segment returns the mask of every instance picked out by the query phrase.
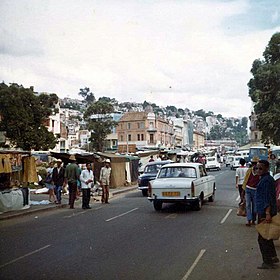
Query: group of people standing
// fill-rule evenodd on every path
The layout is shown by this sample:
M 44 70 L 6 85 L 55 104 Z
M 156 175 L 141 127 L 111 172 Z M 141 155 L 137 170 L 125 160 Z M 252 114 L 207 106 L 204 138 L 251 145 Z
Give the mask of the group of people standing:
M 91 209 L 90 204 L 89 206 L 90 201 L 92 184 L 94 183 L 94 176 L 91 163 L 87 163 L 85 169 L 81 170 L 77 164 L 75 156 L 71 155 L 69 158 L 69 164 L 64 168 L 60 159 L 56 161 L 56 168 L 53 163 L 50 163 L 47 173 L 45 184 L 49 191 L 49 200 L 58 204 L 61 204 L 61 195 L 62 191 L 66 185 L 68 185 L 69 195 L 69 205 L 70 209 L 74 209 L 74 203 L 77 198 L 78 190 L 78 185 L 81 184 L 82 198 L 82 209 Z M 110 160 L 106 158 L 105 162 L 105 166 L 101 167 L 100 174 L 99 182 L 102 189 L 102 203 L 108 203 L 109 195 L 109 188 L 110 184 L 111 174 Z
M 256 157 L 254 157 L 251 162 L 251 168 L 246 168 L 246 162 L 244 159 L 240 159 L 240 167 L 236 171 L 236 188 L 238 188 L 240 196 L 240 201 L 239 206 L 246 204 L 246 215 L 247 221 L 246 226 L 251 227 L 249 226 L 255 225 L 256 221 L 259 223 L 271 223 L 272 219 L 277 213 L 276 189 L 275 182 L 270 173 L 270 165 L 268 160 L 260 160 Z M 263 260 L 263 264 L 257 268 L 261 269 L 267 269 L 274 268 L 274 264 L 279 262 L 273 241 L 265 239 L 259 234 L 258 237 L 258 242 Z

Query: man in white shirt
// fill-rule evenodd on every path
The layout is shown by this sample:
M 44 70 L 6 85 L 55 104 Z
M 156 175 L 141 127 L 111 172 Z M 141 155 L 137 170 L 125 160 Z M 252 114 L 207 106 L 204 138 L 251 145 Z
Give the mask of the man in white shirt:
M 239 162 L 241 166 L 240 167 L 236 169 L 236 188 L 238 189 L 240 197 L 240 201 L 239 205 L 241 205 L 244 201 L 245 195 L 244 191 L 242 187 L 245 176 L 248 169 L 245 165 L 246 163 L 245 159 L 241 158 Z
M 105 162 L 105 166 L 102 167 L 100 173 L 100 183 L 102 187 L 102 203 L 110 203 L 108 202 L 109 196 L 109 188 L 111 176 L 111 174 L 110 159 L 106 159 Z
M 90 197 L 90 191 L 92 183 L 94 179 L 93 171 L 92 171 L 90 162 L 86 164 L 86 169 L 84 169 L 81 173 L 80 177 L 82 193 L 82 208 L 85 209 L 91 209 L 90 205 L 89 207 Z

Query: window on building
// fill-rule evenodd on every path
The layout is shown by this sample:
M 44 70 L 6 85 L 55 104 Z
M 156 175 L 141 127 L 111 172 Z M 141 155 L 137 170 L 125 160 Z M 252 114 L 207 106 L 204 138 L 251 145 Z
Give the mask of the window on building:
M 140 134 L 137 134 L 137 140 L 140 141 Z
M 154 135 L 152 134 L 150 134 L 150 143 L 153 143 L 154 141 Z
M 127 129 L 131 129 L 131 123 L 127 123 Z
M 141 122 L 140 124 L 140 128 L 143 129 L 144 129 L 144 122 Z
M 55 125 L 55 121 L 53 120 L 52 120 L 52 127 L 53 129 Z
M 131 141 L 131 137 L 132 138 L 130 133 L 129 135 L 128 133 L 128 141 Z
M 141 134 L 141 141 L 144 141 L 144 134 Z
M 120 135 L 120 140 L 123 141 L 123 135 Z

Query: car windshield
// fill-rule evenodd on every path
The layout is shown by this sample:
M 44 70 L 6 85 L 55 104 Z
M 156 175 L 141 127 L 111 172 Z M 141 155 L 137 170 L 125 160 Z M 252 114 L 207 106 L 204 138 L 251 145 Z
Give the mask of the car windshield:
M 215 158 L 208 158 L 207 161 L 215 161 Z
M 163 165 L 158 165 L 154 164 L 152 165 L 147 165 L 145 168 L 144 173 L 153 173 L 153 174 L 158 172 L 158 171 L 161 167 Z
M 162 168 L 159 174 L 158 178 L 181 178 L 179 177 L 186 178 L 195 178 L 197 177 L 195 168 L 193 167 L 165 167 L 167 168 Z

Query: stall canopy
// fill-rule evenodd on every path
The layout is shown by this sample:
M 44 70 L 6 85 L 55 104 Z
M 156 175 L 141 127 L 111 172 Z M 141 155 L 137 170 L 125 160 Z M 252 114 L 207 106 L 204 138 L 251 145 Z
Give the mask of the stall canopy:
M 116 155 L 117 154 L 104 153 L 98 152 L 97 155 L 101 157 L 103 159 L 110 159 L 111 163 L 112 172 L 111 179 L 111 185 L 113 188 L 115 187 L 127 185 L 137 181 L 138 179 L 138 174 L 139 158 L 138 156 Z M 95 169 L 100 171 L 101 167 L 105 164 L 102 162 L 96 162 L 95 165 Z M 99 173 L 95 175 L 99 176 Z
M 99 156 L 95 154 L 90 153 L 87 153 L 83 154 L 74 154 L 77 162 L 79 164 L 84 164 L 90 162 L 96 162 L 94 161 L 98 160 Z M 69 157 L 73 154 L 66 153 L 50 152 L 50 155 L 55 158 L 58 159 L 60 159 L 66 164 L 70 162 L 69 159 Z

